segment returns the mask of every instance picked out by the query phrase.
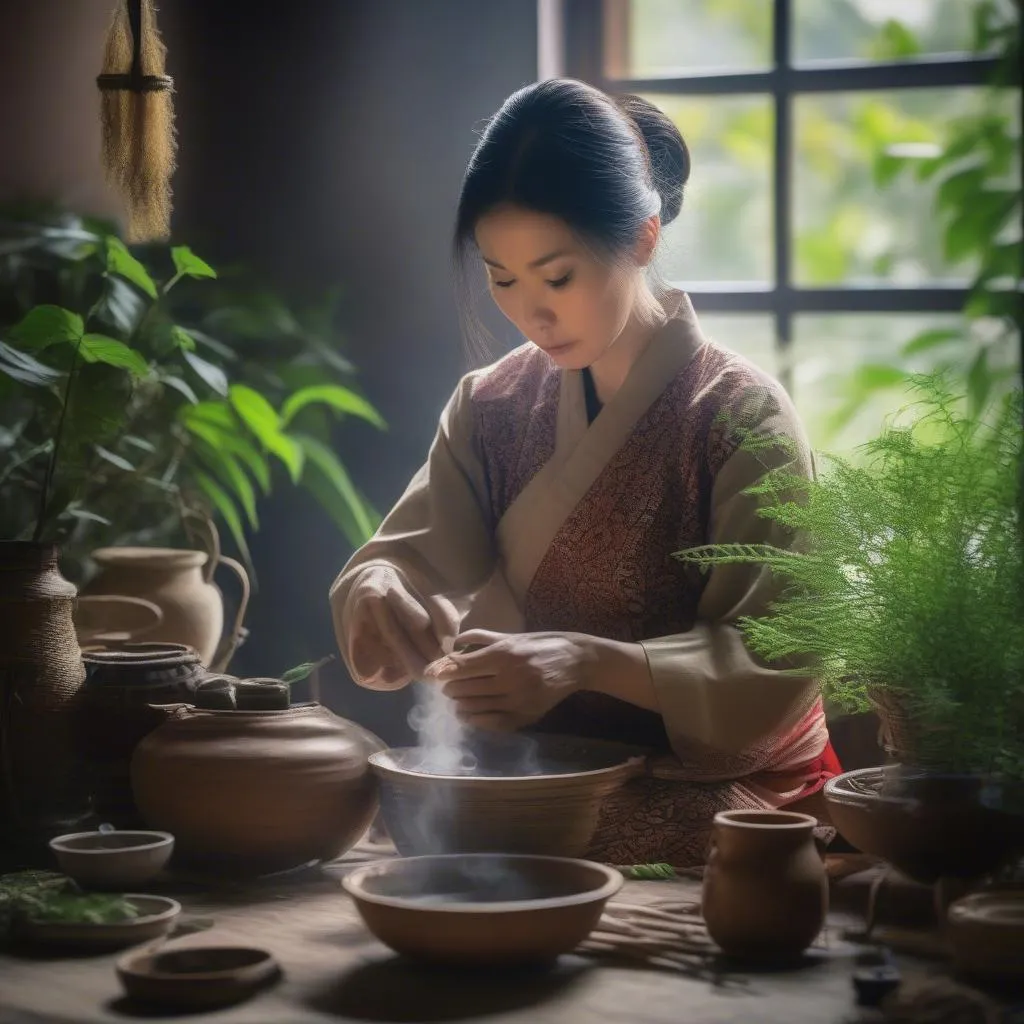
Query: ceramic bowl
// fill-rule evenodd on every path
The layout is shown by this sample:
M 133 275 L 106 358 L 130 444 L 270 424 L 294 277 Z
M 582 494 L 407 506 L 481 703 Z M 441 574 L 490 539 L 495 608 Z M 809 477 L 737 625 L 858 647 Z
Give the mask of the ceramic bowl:
M 963 975 L 983 981 L 1024 981 L 1024 889 L 973 893 L 956 901 L 949 907 L 947 933 L 956 968 Z
M 826 782 L 824 796 L 832 822 L 844 838 L 864 853 L 879 856 L 916 881 L 931 884 L 943 877 L 972 879 L 990 873 L 1024 850 L 1024 786 L 970 776 L 932 774 L 894 766 L 849 771 Z
M 376 862 L 356 869 L 342 880 L 370 931 L 393 951 L 422 961 L 453 966 L 510 967 L 549 963 L 578 946 L 598 923 L 605 904 L 623 885 L 622 873 L 603 865 L 582 860 L 524 855 L 468 854 L 413 857 Z
M 617 747 L 583 741 L 574 746 L 546 739 L 537 746 L 520 747 L 523 738 L 501 738 L 497 734 L 484 740 L 469 756 L 471 768 L 445 772 L 420 748 L 389 749 L 369 756 L 370 765 L 379 780 L 381 813 L 385 825 L 400 854 L 409 856 L 466 852 L 519 853 L 573 858 L 585 856 L 595 831 L 602 802 L 628 780 L 643 771 L 644 760 Z
M 29 917 L 19 924 L 24 937 L 36 943 L 77 949 L 102 951 L 122 948 L 160 938 L 170 931 L 181 911 L 181 905 L 176 901 L 166 897 L 136 894 L 126 894 L 124 898 L 136 909 L 138 916 L 130 920 L 106 923 L 50 921 L 34 921 Z
M 170 859 L 174 846 L 174 838 L 170 833 L 157 831 L 119 831 L 103 832 L 96 831 L 68 834 L 52 839 L 49 844 L 55 855 L 61 871 L 84 888 L 120 891 L 145 883 L 158 875 Z
M 116 965 L 117 974 L 127 994 L 134 999 L 144 1003 L 185 1009 L 212 1009 L 239 1003 L 280 977 L 280 967 L 270 953 L 262 949 L 243 947 L 193 947 L 159 951 L 150 950 L 127 954 Z

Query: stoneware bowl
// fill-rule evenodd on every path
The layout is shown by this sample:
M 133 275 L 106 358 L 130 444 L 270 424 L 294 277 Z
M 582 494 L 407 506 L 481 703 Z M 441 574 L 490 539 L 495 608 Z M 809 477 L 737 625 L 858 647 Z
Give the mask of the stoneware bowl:
M 227 1006 L 243 1001 L 274 982 L 281 975 L 279 965 L 269 952 L 261 949 L 244 947 L 195 947 L 161 951 L 148 950 L 130 953 L 121 958 L 116 965 L 117 974 L 128 996 L 143 1003 L 183 1009 L 206 1010 Z
M 170 833 L 157 831 L 97 831 L 69 834 L 54 838 L 49 844 L 55 855 L 61 871 L 84 888 L 120 891 L 143 884 L 158 875 L 170 859 L 174 846 L 174 838 Z
M 47 921 L 37 921 L 27 918 L 20 925 L 24 937 L 35 943 L 85 951 L 104 951 L 123 948 L 160 938 L 170 931 L 181 911 L 181 904 L 167 897 L 126 893 L 125 899 L 136 909 L 138 916 L 130 920 L 106 923 Z
M 588 741 L 566 741 L 494 735 L 477 741 L 461 766 L 444 768 L 420 748 L 395 748 L 370 755 L 369 762 L 379 781 L 382 819 L 398 851 L 405 856 L 467 852 L 520 853 L 574 858 L 587 853 L 604 799 L 644 769 L 644 758 L 631 755 L 625 748 Z
M 879 856 L 916 881 L 931 884 L 944 877 L 970 879 L 986 875 L 1024 851 L 1024 786 L 973 776 L 935 774 L 894 766 L 849 771 L 826 782 L 824 796 L 831 820 L 842 836 L 862 852 Z
M 393 951 L 422 961 L 453 966 L 510 967 L 547 964 L 578 946 L 598 923 L 605 904 L 623 885 L 622 873 L 606 866 L 582 860 L 523 855 L 469 854 L 426 856 L 381 861 L 360 867 L 342 880 L 370 931 Z
M 1011 982 L 1018 984 L 1024 981 L 1024 889 L 978 892 L 955 901 L 949 908 L 947 934 L 955 966 L 962 975 L 981 981 Z

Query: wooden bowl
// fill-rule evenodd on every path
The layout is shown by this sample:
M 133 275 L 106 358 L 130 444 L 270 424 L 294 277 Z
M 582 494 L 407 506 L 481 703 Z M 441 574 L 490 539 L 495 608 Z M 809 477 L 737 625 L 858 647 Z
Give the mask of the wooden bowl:
M 956 901 L 949 907 L 947 932 L 955 966 L 962 975 L 982 981 L 1011 981 L 1019 983 L 1024 979 L 1024 890 L 994 890 L 971 894 Z
M 262 949 L 243 947 L 193 947 L 159 951 L 148 950 L 125 955 L 116 965 L 117 974 L 127 994 L 140 1002 L 186 1009 L 211 1009 L 231 1005 L 246 999 L 278 978 L 281 972 L 278 964 L 270 953 Z
M 19 923 L 19 930 L 24 937 L 35 943 L 76 949 L 101 951 L 118 949 L 160 938 L 170 931 L 181 911 L 181 904 L 167 897 L 126 893 L 124 898 L 134 906 L 138 913 L 137 917 L 129 920 L 105 923 L 50 921 L 37 921 L 27 918 Z
M 407 856 L 468 852 L 520 853 L 573 858 L 584 856 L 589 848 L 603 800 L 628 780 L 643 771 L 644 758 L 628 755 L 618 748 L 582 743 L 575 749 L 550 740 L 527 760 L 508 754 L 517 747 L 500 748 L 501 740 L 491 738 L 474 763 L 473 774 L 447 774 L 425 769 L 423 752 L 418 748 L 389 749 L 369 756 L 370 764 L 380 783 L 380 802 L 383 821 L 399 852 Z
M 623 885 L 622 873 L 603 865 L 582 860 L 524 855 L 468 854 L 426 856 L 387 860 L 359 867 L 342 880 L 370 931 L 393 951 L 416 959 L 451 966 L 508 967 L 547 964 L 578 946 L 598 923 L 605 904 Z
M 943 877 L 971 879 L 990 873 L 1024 850 L 1024 786 L 973 776 L 943 775 L 894 766 L 849 771 L 826 782 L 824 796 L 831 820 L 842 836 L 862 852 L 879 856 L 916 881 L 931 884 Z
M 170 859 L 174 846 L 174 838 L 170 833 L 157 831 L 116 831 L 106 832 L 92 831 L 64 835 L 52 839 L 49 844 L 55 855 L 61 871 L 84 888 L 120 891 L 141 885 L 158 875 Z

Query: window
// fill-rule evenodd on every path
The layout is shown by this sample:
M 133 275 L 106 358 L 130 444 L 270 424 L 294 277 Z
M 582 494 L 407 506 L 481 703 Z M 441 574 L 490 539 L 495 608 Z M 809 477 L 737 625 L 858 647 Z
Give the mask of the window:
M 1000 62 L 977 41 L 977 7 L 983 3 L 1010 17 L 1014 0 L 564 0 L 565 71 L 611 93 L 636 92 L 658 104 L 678 123 L 691 149 L 694 168 L 683 213 L 666 232 L 662 269 L 667 279 L 689 291 L 709 336 L 747 355 L 784 382 L 808 422 L 815 445 L 847 449 L 876 431 L 887 409 L 876 393 L 854 414 L 833 385 L 835 376 L 898 357 L 905 342 L 925 331 L 945 334 L 959 323 L 977 265 L 973 252 L 951 250 L 933 210 L 935 190 L 913 173 L 887 175 L 885 160 L 904 157 L 924 163 L 944 150 L 952 125 L 994 114 L 1004 117 L 1019 143 L 1019 92 L 1009 87 L 995 101 L 988 87 Z M 1019 183 L 1019 156 L 1007 155 L 1007 172 Z

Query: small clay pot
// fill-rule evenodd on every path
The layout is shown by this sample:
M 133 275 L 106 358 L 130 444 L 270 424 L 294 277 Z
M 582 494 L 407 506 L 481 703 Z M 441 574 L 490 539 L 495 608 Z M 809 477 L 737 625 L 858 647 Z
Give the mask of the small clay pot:
M 974 893 L 954 902 L 949 909 L 947 932 L 955 966 L 961 975 L 984 982 L 1013 982 L 1019 984 L 1024 978 L 1024 890 L 1012 889 Z
M 820 932 L 828 909 L 828 888 L 824 864 L 812 837 L 817 820 L 808 815 L 779 811 L 737 811 L 721 812 L 715 816 L 712 849 L 704 875 L 702 909 L 709 934 L 725 954 L 745 959 L 771 960 L 796 958 L 806 950 Z

